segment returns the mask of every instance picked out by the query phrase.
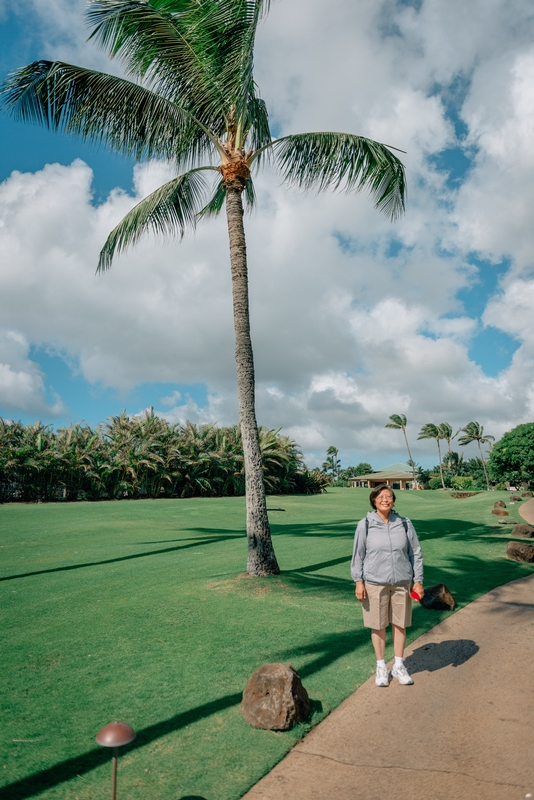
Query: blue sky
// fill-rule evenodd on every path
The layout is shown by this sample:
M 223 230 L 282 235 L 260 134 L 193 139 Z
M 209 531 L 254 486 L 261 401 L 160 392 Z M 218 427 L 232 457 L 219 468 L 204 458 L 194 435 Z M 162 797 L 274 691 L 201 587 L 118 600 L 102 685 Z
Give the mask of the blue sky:
M 351 130 L 406 150 L 409 197 L 406 216 L 394 228 L 373 209 L 365 196 L 326 195 L 314 198 L 291 194 L 269 170 L 256 179 L 260 208 L 247 222 L 259 423 L 282 429 L 299 442 L 310 464 L 320 463 L 329 444 L 339 447 L 343 465 L 369 460 L 374 466 L 404 458 L 403 443 L 383 427 L 390 413 L 406 413 L 413 441 L 423 423 L 447 421 L 458 427 L 475 418 L 496 436 L 533 416 L 534 391 L 531 372 L 534 348 L 528 312 L 533 285 L 530 215 L 534 153 L 532 132 L 533 16 L 528 2 L 493 0 L 491 16 L 483 2 L 416 3 L 333 0 L 329 13 L 312 1 L 305 25 L 299 17 L 297 0 L 275 3 L 258 37 L 256 77 L 270 110 L 273 131 Z M 195 238 L 181 244 L 145 242 L 117 262 L 108 277 L 94 277 L 95 259 L 108 231 L 135 202 L 173 173 L 167 164 L 135 164 L 100 147 L 15 121 L 0 116 L 0 255 L 4 265 L 0 272 L 0 415 L 29 422 L 39 418 L 56 427 L 83 419 L 93 425 L 124 409 L 133 414 L 151 406 L 174 421 L 234 423 L 237 416 L 225 220 L 199 228 Z M 82 1 L 9 0 L 1 7 L 1 75 L 38 58 L 60 59 L 107 70 L 106 58 L 86 39 Z M 430 442 L 414 444 L 415 459 L 428 466 L 436 462 Z

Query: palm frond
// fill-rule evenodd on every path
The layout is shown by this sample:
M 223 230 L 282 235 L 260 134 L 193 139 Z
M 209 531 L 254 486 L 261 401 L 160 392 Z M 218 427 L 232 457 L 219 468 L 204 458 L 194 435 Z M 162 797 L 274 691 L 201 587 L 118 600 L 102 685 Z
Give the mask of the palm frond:
M 239 0 L 234 5 L 241 5 L 242 21 L 240 35 L 235 35 L 233 52 L 235 61 L 227 63 L 231 64 L 236 91 L 234 99 L 237 119 L 244 121 L 248 114 L 250 98 L 255 96 L 255 85 L 253 75 L 253 55 L 257 26 L 261 18 L 267 14 L 270 6 L 270 0 Z
M 345 133 L 325 132 L 290 135 L 276 140 L 262 149 L 272 148 L 276 162 L 284 177 L 289 183 L 301 189 L 323 191 L 328 188 L 341 189 L 346 192 L 368 190 L 375 202 L 375 207 L 393 219 L 402 214 L 405 206 L 406 187 L 404 166 L 398 157 L 385 145 L 363 137 Z M 263 151 L 258 151 L 251 160 L 258 156 Z
M 111 232 L 100 254 L 97 272 L 103 272 L 110 268 L 115 255 L 134 245 L 145 233 L 150 232 L 156 235 L 178 235 L 182 238 L 187 228 L 194 229 L 199 209 L 202 205 L 207 187 L 206 182 L 202 173 L 207 168 L 202 168 L 190 171 L 166 183 L 136 205 Z
M 272 141 L 267 108 L 265 102 L 254 94 L 250 96 L 247 106 L 247 116 L 244 124 L 245 128 L 245 140 L 250 148 L 255 151 L 261 150 L 258 159 L 258 165 L 262 157 L 269 154 L 269 148 L 262 150 L 264 147 L 269 145 Z
M 224 205 L 226 197 L 226 190 L 222 178 L 217 184 L 214 194 L 208 203 L 198 214 L 198 219 L 206 217 L 206 218 L 218 215 L 222 209 Z
M 439 429 L 436 425 L 432 423 L 428 423 L 423 426 L 420 431 L 418 436 L 418 440 L 432 438 L 438 440 L 441 438 Z
M 2 87 L 6 105 L 18 119 L 40 123 L 52 129 L 82 136 L 82 138 L 105 143 L 118 152 L 138 159 L 156 156 L 181 163 L 187 154 L 190 163 L 207 154 L 214 154 L 217 139 L 203 128 L 189 112 L 150 90 L 122 78 L 60 62 L 37 61 L 9 75 Z
M 198 219 L 216 216 L 220 213 L 225 203 L 227 190 L 222 179 L 216 185 L 214 194 L 208 203 L 197 215 Z M 250 176 L 245 185 L 244 194 L 246 212 L 251 212 L 256 204 L 256 195 L 253 183 Z
M 243 56 L 243 41 L 250 25 L 248 7 L 252 4 L 250 0 L 185 0 L 181 2 L 148 2 L 144 0 L 95 0 L 90 4 L 87 17 L 94 30 L 91 35 L 112 57 L 116 57 L 123 63 L 130 74 L 142 77 L 160 93 L 192 111 L 207 126 L 222 135 L 231 116 L 235 116 L 236 102 L 235 95 L 243 91 L 237 79 Z
M 256 204 L 256 195 L 251 175 L 249 177 L 244 187 L 245 206 L 247 212 L 251 212 L 254 208 Z
M 392 422 L 385 425 L 386 428 L 398 429 L 405 430 L 407 423 L 407 419 L 405 415 L 393 414 L 389 418 Z

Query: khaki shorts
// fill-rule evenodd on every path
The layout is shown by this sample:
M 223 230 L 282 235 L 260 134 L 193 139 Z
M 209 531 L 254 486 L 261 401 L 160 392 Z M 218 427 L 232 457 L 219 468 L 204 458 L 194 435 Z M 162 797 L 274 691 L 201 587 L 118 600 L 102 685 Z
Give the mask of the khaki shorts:
M 412 623 L 412 601 L 410 597 L 410 585 L 380 585 L 365 583 L 367 598 L 362 602 L 363 618 L 364 626 L 377 630 L 385 629 L 391 622 L 404 629 Z

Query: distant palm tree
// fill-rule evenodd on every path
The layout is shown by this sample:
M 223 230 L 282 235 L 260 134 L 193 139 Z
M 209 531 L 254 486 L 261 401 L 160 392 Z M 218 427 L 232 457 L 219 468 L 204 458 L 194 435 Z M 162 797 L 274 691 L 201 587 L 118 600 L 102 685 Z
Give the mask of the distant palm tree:
M 289 185 L 306 190 L 342 189 L 346 191 L 369 190 L 377 208 L 393 219 L 405 210 L 405 174 L 403 164 L 387 145 L 351 133 L 313 132 L 272 139 L 265 102 L 260 97 L 252 72 L 257 25 L 269 9 L 269 0 L 92 0 L 88 6 L 88 20 L 94 31 L 91 35 L 110 55 L 121 59 L 131 80 L 61 62 L 37 61 L 9 75 L 3 87 L 5 103 L 23 121 L 32 121 L 109 146 L 118 153 L 137 159 L 155 157 L 168 161 L 176 176 L 137 204 L 111 232 L 101 252 L 98 270 L 110 269 L 114 256 L 137 242 L 144 233 L 182 235 L 201 218 L 216 215 L 226 206 L 232 282 L 239 414 L 245 466 L 248 553 L 247 571 L 257 576 L 280 573 L 271 539 L 266 504 L 261 451 L 255 408 L 255 379 L 250 327 L 243 197 L 250 208 L 256 203 L 251 171 L 269 160 Z
M 441 438 L 447 441 L 448 448 L 448 452 L 451 453 L 451 440 L 461 431 L 457 431 L 453 436 L 453 429 L 451 425 L 447 422 L 443 422 L 438 425 L 438 427 L 441 433 Z
M 490 484 L 485 462 L 480 444 L 490 444 L 495 441 L 495 437 L 488 435 L 484 436 L 484 427 L 475 421 L 470 422 L 463 428 L 461 430 L 465 435 L 459 438 L 459 444 L 465 446 L 475 441 L 477 442 L 480 454 L 480 459 L 483 465 L 488 491 L 490 488 Z
M 332 479 L 335 481 L 339 474 L 341 463 L 337 457 L 339 450 L 334 446 L 330 446 L 327 450 L 327 458 L 322 467 L 325 472 L 331 471 L 332 475 Z
M 462 471 L 464 464 L 464 454 L 453 451 L 449 451 L 443 458 L 443 464 L 446 469 L 450 472 L 453 477 L 455 477 Z
M 439 426 L 429 423 L 423 426 L 418 436 L 418 440 L 425 439 L 435 439 L 437 443 L 439 460 L 439 465 L 442 488 L 445 489 L 441 455 L 440 440 L 444 438 L 443 433 Z
M 407 419 L 405 415 L 401 415 L 393 414 L 388 418 L 392 421 L 384 426 L 387 428 L 402 430 L 403 433 L 409 457 L 408 463 L 412 466 L 413 474 L 413 485 L 415 489 L 417 484 L 416 475 L 416 465 L 412 458 L 408 442 L 406 431 Z

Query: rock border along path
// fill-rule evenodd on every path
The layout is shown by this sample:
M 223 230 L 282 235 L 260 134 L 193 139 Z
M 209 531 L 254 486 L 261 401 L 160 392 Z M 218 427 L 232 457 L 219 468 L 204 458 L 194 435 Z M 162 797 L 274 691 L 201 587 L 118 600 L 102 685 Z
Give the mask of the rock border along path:
M 455 613 L 408 646 L 406 664 L 415 681 L 414 686 L 401 686 L 394 680 L 388 688 L 378 688 L 371 677 L 294 748 L 288 756 L 246 794 L 242 800 L 394 800 L 517 800 L 534 796 L 534 706 L 532 684 L 534 657 L 534 574 L 495 589 Z M 530 506 L 534 514 L 534 500 L 521 507 Z

